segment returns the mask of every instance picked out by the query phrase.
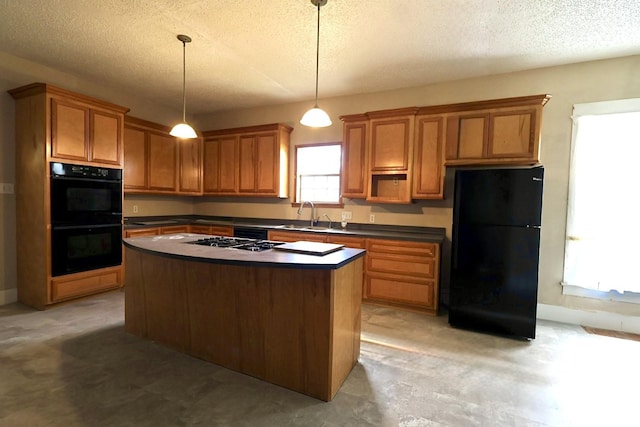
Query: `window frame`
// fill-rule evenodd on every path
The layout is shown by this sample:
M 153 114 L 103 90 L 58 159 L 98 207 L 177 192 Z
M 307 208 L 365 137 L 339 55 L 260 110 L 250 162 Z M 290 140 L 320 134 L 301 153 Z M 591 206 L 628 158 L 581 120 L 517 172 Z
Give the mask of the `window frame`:
M 335 208 L 343 208 L 344 206 L 342 194 L 342 186 L 343 172 L 342 157 L 344 154 L 344 145 L 342 141 L 333 141 L 331 142 L 305 143 L 296 145 L 294 146 L 293 167 L 293 172 L 292 176 L 293 180 L 293 199 L 291 203 L 291 207 L 299 207 L 302 202 L 297 201 L 298 193 L 298 167 L 297 163 L 298 157 L 298 148 L 306 148 L 326 146 L 339 146 L 341 155 L 339 171 L 340 188 L 339 189 L 339 199 L 337 203 L 319 202 L 312 201 L 316 207 Z

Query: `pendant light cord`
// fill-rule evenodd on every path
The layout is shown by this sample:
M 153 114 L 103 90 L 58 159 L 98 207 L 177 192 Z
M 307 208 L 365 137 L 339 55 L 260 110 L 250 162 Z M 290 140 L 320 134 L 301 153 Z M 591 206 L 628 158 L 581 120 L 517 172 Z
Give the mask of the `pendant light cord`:
M 316 58 L 316 75 L 315 98 L 315 108 L 318 108 L 318 86 L 319 64 L 319 43 L 320 21 L 320 2 L 318 2 L 317 7 L 317 35 Z
M 183 123 L 186 123 L 186 41 L 182 39 L 183 47 Z

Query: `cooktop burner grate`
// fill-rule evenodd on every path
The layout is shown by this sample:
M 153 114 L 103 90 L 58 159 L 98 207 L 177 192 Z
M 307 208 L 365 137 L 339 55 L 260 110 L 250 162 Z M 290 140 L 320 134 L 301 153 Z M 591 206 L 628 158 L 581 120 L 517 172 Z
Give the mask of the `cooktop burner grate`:
M 228 237 L 220 236 L 214 236 L 200 239 L 186 243 L 213 247 L 228 248 L 232 248 L 256 252 L 272 249 L 274 247 L 283 244 L 284 242 L 271 241 L 265 240 L 257 240 L 245 238 Z

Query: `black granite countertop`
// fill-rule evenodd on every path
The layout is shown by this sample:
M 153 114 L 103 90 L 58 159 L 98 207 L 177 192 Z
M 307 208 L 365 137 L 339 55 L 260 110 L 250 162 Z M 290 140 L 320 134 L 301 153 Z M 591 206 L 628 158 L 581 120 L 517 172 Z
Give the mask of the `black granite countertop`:
M 180 233 L 176 234 L 127 238 L 123 240 L 126 248 L 142 251 L 146 253 L 191 261 L 258 267 L 310 269 L 330 270 L 339 268 L 366 254 L 365 250 L 345 247 L 322 256 L 286 252 L 274 249 L 257 252 L 247 251 L 240 249 L 203 246 L 187 243 L 204 237 L 201 234 Z
M 124 221 L 125 229 L 182 225 L 218 225 L 273 230 L 292 231 L 306 233 L 334 234 L 358 237 L 384 238 L 401 240 L 443 243 L 445 236 L 445 229 L 437 227 L 424 227 L 389 225 L 349 223 L 346 230 L 339 228 L 339 222 L 332 223 L 332 228 L 328 228 L 329 222 L 320 222 L 312 230 L 308 221 L 269 219 L 223 217 L 191 215 L 179 216 L 129 217 Z

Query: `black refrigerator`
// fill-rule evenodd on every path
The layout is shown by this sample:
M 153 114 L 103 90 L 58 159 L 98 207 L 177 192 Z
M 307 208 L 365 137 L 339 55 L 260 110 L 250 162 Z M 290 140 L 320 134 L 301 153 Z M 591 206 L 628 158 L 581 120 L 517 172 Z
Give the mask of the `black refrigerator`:
M 449 317 L 450 326 L 522 338 L 535 339 L 540 233 L 544 169 L 541 165 L 536 167 L 456 170 L 455 179 Z

